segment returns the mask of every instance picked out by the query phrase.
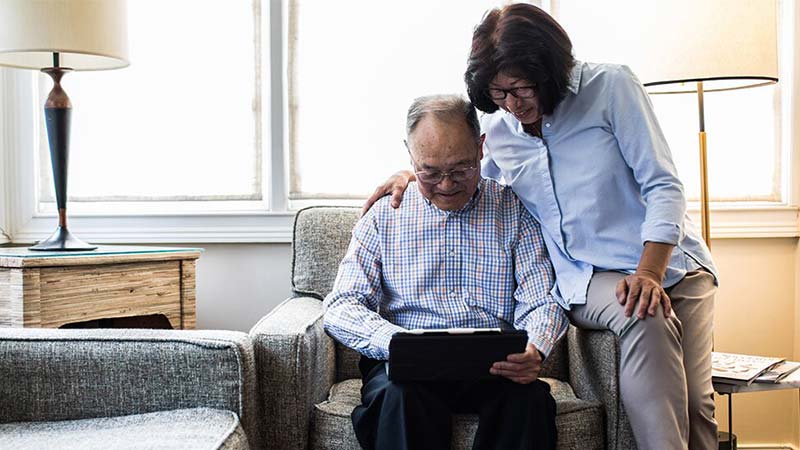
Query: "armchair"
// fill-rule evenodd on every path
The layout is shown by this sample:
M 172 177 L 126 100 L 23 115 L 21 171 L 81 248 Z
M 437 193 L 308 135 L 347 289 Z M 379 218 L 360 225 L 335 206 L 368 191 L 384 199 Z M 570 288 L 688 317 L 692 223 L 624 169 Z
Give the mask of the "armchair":
M 352 429 L 350 413 L 360 402 L 361 379 L 357 368 L 358 354 L 336 343 L 324 333 L 322 300 L 332 288 L 340 262 L 349 244 L 351 231 L 360 214 L 357 208 L 313 207 L 298 211 L 294 226 L 292 281 L 294 294 L 261 320 L 249 333 L 253 340 L 260 385 L 265 393 L 262 407 L 269 426 L 265 428 L 265 441 L 275 448 L 297 450 L 358 450 L 359 446 Z M 557 406 L 558 449 L 636 449 L 619 397 L 618 374 L 619 346 L 612 332 L 580 330 L 570 326 L 567 337 L 562 340 L 545 363 L 541 377 L 550 384 Z M 477 416 L 457 415 L 453 419 L 452 449 L 470 449 L 477 425 Z

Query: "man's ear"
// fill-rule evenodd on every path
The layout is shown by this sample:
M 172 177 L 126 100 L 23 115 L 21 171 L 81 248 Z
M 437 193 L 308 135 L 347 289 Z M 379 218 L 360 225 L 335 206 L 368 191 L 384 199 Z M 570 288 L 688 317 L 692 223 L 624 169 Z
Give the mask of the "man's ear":
M 484 156 L 483 148 L 486 135 L 485 134 L 481 134 L 479 140 L 479 152 L 478 156 L 479 156 L 478 160 L 482 160 Z

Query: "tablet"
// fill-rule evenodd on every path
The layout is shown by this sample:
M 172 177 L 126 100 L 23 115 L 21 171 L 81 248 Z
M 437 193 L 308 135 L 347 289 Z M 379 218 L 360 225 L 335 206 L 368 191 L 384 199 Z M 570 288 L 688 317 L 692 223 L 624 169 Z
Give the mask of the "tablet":
M 517 330 L 457 328 L 436 330 L 410 330 L 406 332 L 394 334 L 390 342 L 389 351 L 388 378 L 393 381 L 461 381 L 500 378 L 488 372 L 494 362 L 505 360 L 509 354 L 524 352 L 528 341 L 527 332 Z

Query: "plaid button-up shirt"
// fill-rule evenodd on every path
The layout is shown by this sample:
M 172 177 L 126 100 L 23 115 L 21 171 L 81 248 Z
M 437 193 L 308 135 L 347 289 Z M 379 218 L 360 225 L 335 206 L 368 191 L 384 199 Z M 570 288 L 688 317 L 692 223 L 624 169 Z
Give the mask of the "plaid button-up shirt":
M 568 322 L 562 309 L 551 294 L 555 281 L 553 269 L 544 244 L 540 227 L 509 188 L 490 180 L 481 180 L 475 195 L 461 210 L 450 212 L 440 210 L 420 194 L 415 183 L 410 184 L 399 209 L 391 208 L 388 196 L 380 200 L 356 224 L 348 251 L 341 264 L 333 290 L 325 299 L 324 329 L 338 341 L 368 357 L 381 360 L 388 360 L 390 339 L 394 333 L 417 328 L 434 329 L 467 327 L 482 328 L 511 327 L 527 331 L 530 342 L 546 356 L 566 330 Z

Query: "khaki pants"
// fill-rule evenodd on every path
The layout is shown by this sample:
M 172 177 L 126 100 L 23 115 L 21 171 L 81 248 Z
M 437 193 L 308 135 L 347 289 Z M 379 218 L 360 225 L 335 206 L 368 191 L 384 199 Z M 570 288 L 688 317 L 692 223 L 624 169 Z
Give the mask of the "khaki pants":
M 620 376 L 621 397 L 639 450 L 711 450 L 717 448 L 717 424 L 714 418 L 714 408 L 711 363 L 714 294 L 716 290 L 713 276 L 705 271 L 690 272 L 677 284 L 666 290 L 672 302 L 673 314 L 666 319 L 660 306 L 656 316 L 642 319 L 624 317 L 624 308 L 615 298 L 615 285 L 626 275 L 618 272 L 598 272 L 594 274 L 589 285 L 586 305 L 574 305 L 568 314 L 572 322 L 580 328 L 611 330 L 619 336 L 621 349 Z

